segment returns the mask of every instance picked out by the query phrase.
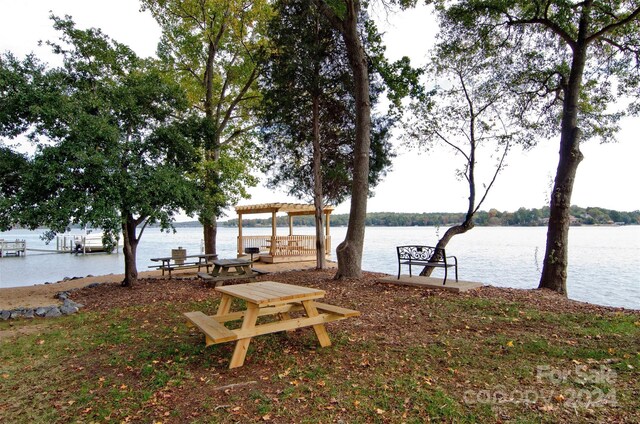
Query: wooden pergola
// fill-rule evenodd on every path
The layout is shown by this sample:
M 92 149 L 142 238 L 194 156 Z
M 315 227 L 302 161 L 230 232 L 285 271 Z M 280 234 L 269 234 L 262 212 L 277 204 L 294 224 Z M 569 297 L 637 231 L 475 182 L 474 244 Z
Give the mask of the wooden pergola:
M 311 204 L 279 203 L 267 203 L 262 204 L 236 206 L 236 211 L 238 215 L 238 256 L 245 255 L 245 248 L 258 248 L 260 252 L 260 260 L 267 263 L 284 262 L 307 260 L 315 258 L 316 237 L 311 235 L 293 235 L 293 220 L 295 216 L 315 215 L 315 206 Z M 264 214 L 271 213 L 271 236 L 243 236 L 243 215 L 254 214 Z M 331 206 L 325 206 L 323 210 L 325 217 L 325 254 L 329 255 L 331 251 L 330 234 L 330 215 L 335 208 Z M 289 220 L 289 236 L 277 236 L 277 213 L 287 213 Z

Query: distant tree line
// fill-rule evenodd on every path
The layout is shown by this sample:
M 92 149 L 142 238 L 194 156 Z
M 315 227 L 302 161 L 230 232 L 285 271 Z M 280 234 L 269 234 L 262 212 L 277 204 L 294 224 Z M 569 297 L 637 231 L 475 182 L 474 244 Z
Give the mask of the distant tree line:
M 366 219 L 366 226 L 449 226 L 464 221 L 465 213 L 436 212 L 430 213 L 404 213 L 381 212 L 377 213 L 368 213 Z M 475 223 L 478 226 L 547 226 L 549 215 L 549 207 L 528 209 L 523 207 L 514 212 L 502 212 L 495 209 L 477 212 Z M 624 212 L 596 207 L 583 208 L 578 206 L 571 206 L 572 225 L 607 225 L 616 224 L 635 225 L 640 224 L 640 210 L 629 212 Z M 271 227 L 271 218 L 262 219 L 243 219 L 243 227 Z M 347 226 L 349 214 L 337 214 L 331 216 L 331 226 Z M 294 218 L 294 226 L 314 226 L 313 216 L 300 216 Z M 288 216 L 278 216 L 277 221 L 277 226 L 288 226 Z M 220 226 L 237 227 L 237 218 L 226 221 L 220 222 Z

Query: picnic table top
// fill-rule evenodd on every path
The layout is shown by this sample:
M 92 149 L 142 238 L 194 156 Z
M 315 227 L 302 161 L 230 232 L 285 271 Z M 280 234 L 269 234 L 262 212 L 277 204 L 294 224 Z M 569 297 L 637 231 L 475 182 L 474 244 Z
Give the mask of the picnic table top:
M 287 284 L 271 281 L 264 281 L 245 284 L 240 284 L 229 286 L 216 287 L 215 290 L 223 294 L 242 299 L 260 306 L 267 306 L 285 302 L 293 302 L 321 298 L 325 296 L 325 291 L 318 289 Z
M 251 265 L 251 261 L 250 261 L 243 259 L 218 259 L 220 260 L 216 260 L 212 261 L 214 265 L 225 266 L 232 266 L 239 265 L 237 266 Z
M 165 261 L 177 259 L 192 258 L 207 258 L 216 257 L 219 255 L 215 254 L 192 254 L 194 255 L 189 255 L 183 256 L 176 258 L 172 256 L 166 257 L 154 258 L 150 258 L 151 261 Z

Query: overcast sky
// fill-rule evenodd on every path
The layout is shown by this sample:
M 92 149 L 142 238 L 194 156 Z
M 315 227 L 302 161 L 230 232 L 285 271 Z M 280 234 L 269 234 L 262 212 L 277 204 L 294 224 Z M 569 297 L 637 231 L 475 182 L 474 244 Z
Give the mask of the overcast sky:
M 50 64 L 53 59 L 47 46 L 38 47 L 38 41 L 57 39 L 48 17 L 51 11 L 57 15 L 70 14 L 79 28 L 98 27 L 112 38 L 131 47 L 141 56 L 153 56 L 161 32 L 150 15 L 139 11 L 139 3 L 134 0 L 113 0 L 106 2 L 79 0 L 0 0 L 0 51 L 10 51 L 19 56 L 32 52 Z M 460 212 L 466 210 L 467 194 L 465 184 L 456 179 L 455 172 L 461 161 L 447 151 L 431 152 L 424 154 L 407 150 L 395 141 L 398 151 L 392 169 L 382 183 L 374 189 L 375 195 L 369 200 L 368 212 L 432 212 L 441 211 Z M 623 122 L 618 143 L 603 145 L 591 141 L 581 146 L 585 158 L 579 167 L 571 203 L 584 207 L 595 206 L 626 211 L 640 209 L 640 192 L 638 173 L 640 118 L 628 118 Z M 507 160 L 508 166 L 498 179 L 482 208 L 512 211 L 520 207 L 537 208 L 547 205 L 558 159 L 559 137 L 542 143 L 526 153 L 514 149 Z M 436 30 L 433 19 L 425 8 L 384 17 L 383 13 L 375 13 L 380 28 L 385 30 L 385 40 L 391 60 L 406 55 L 412 58 L 413 64 L 424 64 L 428 50 Z M 251 191 L 253 198 L 240 203 L 245 204 L 295 200 L 260 186 Z M 337 213 L 349 212 L 349 201 L 338 207 Z

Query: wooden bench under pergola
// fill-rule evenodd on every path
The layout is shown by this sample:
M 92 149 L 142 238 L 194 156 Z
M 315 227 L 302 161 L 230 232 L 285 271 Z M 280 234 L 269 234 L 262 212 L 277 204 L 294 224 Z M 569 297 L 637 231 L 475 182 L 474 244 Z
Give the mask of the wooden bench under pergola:
M 294 216 L 314 215 L 315 211 L 314 205 L 310 204 L 280 203 L 268 203 L 263 204 L 236 206 L 236 211 L 238 215 L 238 238 L 237 251 L 239 256 L 246 254 L 247 250 L 259 250 L 259 260 L 266 263 L 274 263 L 315 260 L 316 235 L 294 235 Z M 250 214 L 267 214 L 271 214 L 271 235 L 261 235 L 243 236 L 243 216 Z M 334 206 L 325 206 L 323 210 L 325 217 L 325 254 L 329 255 L 331 251 L 330 224 L 330 214 L 334 211 Z M 277 235 L 276 217 L 277 213 L 287 213 L 289 220 L 289 235 L 285 236 Z

